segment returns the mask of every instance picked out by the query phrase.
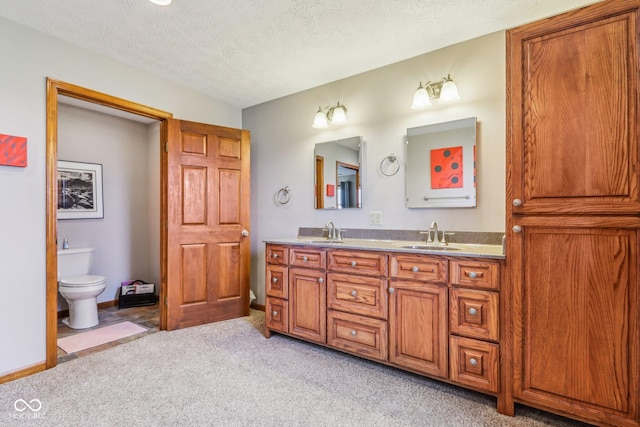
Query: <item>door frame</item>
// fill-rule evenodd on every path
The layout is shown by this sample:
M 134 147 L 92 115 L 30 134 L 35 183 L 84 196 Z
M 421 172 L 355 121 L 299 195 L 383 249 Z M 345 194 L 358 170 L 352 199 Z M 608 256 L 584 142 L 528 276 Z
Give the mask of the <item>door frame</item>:
M 166 224 L 167 218 L 166 187 L 167 159 L 164 147 L 167 137 L 167 119 L 172 118 L 174 114 L 71 84 L 55 80 L 47 77 L 46 108 L 46 369 L 57 366 L 57 309 L 58 295 L 57 272 L 57 173 L 58 132 L 58 95 L 62 95 L 158 120 L 160 124 L 160 133 L 159 150 L 161 154 L 161 219 L 160 223 L 161 245 L 161 269 L 162 283 L 160 287 L 160 329 L 166 329 L 166 308 L 163 302 L 166 294 L 166 228 L 161 225 Z

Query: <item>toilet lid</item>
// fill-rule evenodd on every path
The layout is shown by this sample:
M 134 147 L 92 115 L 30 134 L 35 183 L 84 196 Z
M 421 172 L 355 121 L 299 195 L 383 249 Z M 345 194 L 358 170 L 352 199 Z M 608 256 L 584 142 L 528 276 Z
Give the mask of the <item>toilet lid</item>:
M 59 281 L 61 285 L 70 286 L 92 286 L 98 284 L 105 281 L 105 277 L 101 276 L 91 275 L 86 275 L 82 276 L 67 277 Z

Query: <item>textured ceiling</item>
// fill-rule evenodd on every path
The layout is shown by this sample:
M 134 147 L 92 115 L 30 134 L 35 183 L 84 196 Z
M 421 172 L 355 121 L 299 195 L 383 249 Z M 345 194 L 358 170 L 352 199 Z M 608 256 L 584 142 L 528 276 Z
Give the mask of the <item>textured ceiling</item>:
M 0 0 L 0 16 L 107 56 L 191 88 L 234 106 L 244 108 L 390 64 L 469 39 L 596 2 L 592 0 L 176 0 L 169 6 L 161 7 L 144 0 Z

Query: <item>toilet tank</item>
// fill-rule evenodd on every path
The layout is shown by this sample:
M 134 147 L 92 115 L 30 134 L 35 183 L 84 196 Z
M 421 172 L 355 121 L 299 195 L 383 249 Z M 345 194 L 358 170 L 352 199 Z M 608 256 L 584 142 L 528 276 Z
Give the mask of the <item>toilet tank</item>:
M 58 281 L 62 278 L 77 276 L 88 275 L 91 269 L 94 250 L 94 248 L 74 248 L 72 249 L 59 250 L 57 259 L 58 267 Z

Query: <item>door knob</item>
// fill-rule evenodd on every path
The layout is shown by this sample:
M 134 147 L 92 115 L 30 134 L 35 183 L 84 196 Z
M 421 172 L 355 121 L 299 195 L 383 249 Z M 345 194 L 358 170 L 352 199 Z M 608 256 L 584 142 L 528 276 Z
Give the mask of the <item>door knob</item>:
M 249 236 L 249 231 L 247 230 L 242 230 L 241 234 L 244 238 L 245 237 Z

